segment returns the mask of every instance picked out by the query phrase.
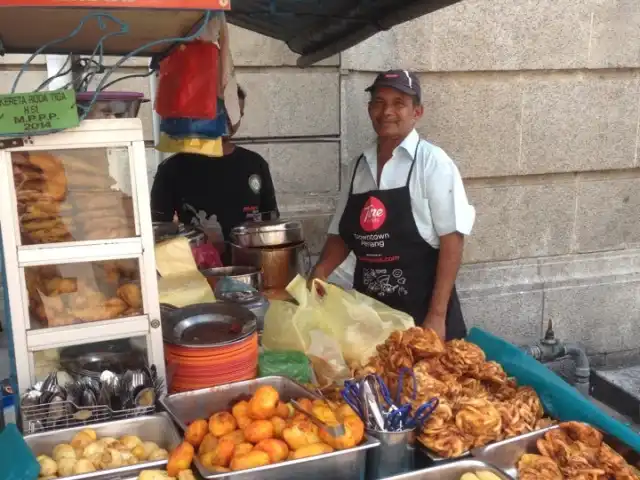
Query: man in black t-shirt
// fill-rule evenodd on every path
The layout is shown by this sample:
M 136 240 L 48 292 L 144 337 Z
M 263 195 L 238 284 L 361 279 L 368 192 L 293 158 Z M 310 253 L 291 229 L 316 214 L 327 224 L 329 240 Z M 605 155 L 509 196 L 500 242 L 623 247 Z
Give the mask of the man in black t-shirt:
M 233 127 L 229 126 L 229 136 L 223 138 L 223 157 L 215 158 L 199 154 L 179 153 L 166 159 L 159 165 L 151 191 L 151 208 L 153 221 L 172 221 L 175 214 L 184 225 L 196 225 L 202 222 L 203 217 L 209 218 L 215 214 L 222 228 L 224 239 L 228 240 L 231 229 L 251 218 L 258 213 L 274 213 L 276 218 L 279 214 L 274 188 L 268 164 L 259 154 L 233 144 L 229 138 L 239 129 L 240 122 Z M 244 114 L 244 107 L 246 95 L 242 88 L 238 87 L 241 118 Z

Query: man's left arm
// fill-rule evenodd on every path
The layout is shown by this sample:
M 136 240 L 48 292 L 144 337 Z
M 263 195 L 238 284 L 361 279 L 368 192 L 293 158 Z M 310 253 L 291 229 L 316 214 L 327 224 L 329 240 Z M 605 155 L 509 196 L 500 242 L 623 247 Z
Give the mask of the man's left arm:
M 260 213 L 271 212 L 275 212 L 276 217 L 279 217 L 279 211 L 277 203 L 275 189 L 271 175 L 269 166 L 266 160 L 262 159 L 262 166 L 261 170 L 262 184 L 260 198 Z
M 434 329 L 441 337 L 445 338 L 445 322 L 448 306 L 462 258 L 464 242 L 464 236 L 470 234 L 475 220 L 475 209 L 469 204 L 459 171 L 453 162 L 444 151 L 439 149 L 432 153 L 433 157 L 425 174 L 425 194 L 429 203 L 434 230 L 439 236 L 440 244 L 434 289 L 432 295 L 429 310 L 425 319 L 423 326 Z

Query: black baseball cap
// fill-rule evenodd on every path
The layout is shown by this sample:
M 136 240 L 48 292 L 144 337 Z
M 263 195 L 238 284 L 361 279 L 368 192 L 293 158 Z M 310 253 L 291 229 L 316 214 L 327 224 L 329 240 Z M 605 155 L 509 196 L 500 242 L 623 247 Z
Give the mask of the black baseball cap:
M 418 77 L 412 72 L 405 70 L 389 70 L 378 75 L 372 85 L 364 91 L 371 92 L 380 87 L 385 87 L 392 88 L 408 95 L 416 97 L 419 102 L 421 101 L 421 87 Z

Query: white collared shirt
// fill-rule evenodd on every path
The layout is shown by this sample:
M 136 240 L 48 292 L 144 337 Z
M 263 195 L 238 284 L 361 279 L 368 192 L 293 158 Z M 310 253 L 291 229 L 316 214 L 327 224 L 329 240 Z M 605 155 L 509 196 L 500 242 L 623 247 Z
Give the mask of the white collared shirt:
M 475 208 L 469 204 L 458 168 L 447 154 L 440 148 L 420 138 L 414 129 L 394 151 L 392 156 L 383 167 L 379 188 L 376 184 L 377 162 L 377 148 L 375 144 L 364 152 L 366 161 L 360 161 L 353 183 L 353 193 L 362 193 L 376 189 L 385 190 L 402 187 L 406 184 L 414 153 L 419 142 L 415 165 L 409 183 L 412 211 L 419 233 L 433 248 L 439 248 L 440 242 L 439 237 L 455 232 L 470 235 L 475 219 Z M 328 230 L 329 234 L 339 235 L 339 226 L 350 192 L 350 182 L 357 159 L 350 164 L 348 182 L 342 188 L 334 216 Z

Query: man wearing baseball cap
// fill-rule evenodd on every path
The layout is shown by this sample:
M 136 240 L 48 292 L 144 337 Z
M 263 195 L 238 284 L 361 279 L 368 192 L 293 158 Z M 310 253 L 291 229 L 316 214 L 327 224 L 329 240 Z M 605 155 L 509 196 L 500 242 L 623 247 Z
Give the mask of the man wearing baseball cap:
M 417 325 L 434 329 L 442 338 L 450 339 L 466 337 L 466 330 L 455 286 L 455 281 L 462 257 L 464 236 L 470 234 L 475 218 L 475 210 L 468 202 L 460 174 L 455 164 L 443 150 L 420 137 L 415 128 L 423 113 L 421 85 L 416 75 L 405 70 L 391 70 L 378 75 L 372 85 L 366 89 L 370 96 L 368 111 L 377 140 L 354 161 L 350 170 L 350 181 L 342 191 L 322 254 L 310 277 L 325 279 L 346 259 L 351 251 L 355 254 L 354 288 L 412 316 Z

